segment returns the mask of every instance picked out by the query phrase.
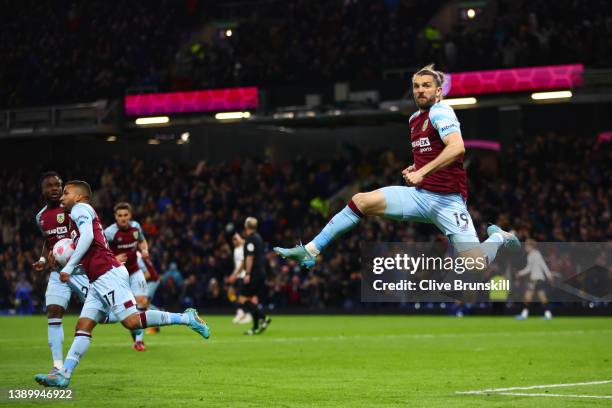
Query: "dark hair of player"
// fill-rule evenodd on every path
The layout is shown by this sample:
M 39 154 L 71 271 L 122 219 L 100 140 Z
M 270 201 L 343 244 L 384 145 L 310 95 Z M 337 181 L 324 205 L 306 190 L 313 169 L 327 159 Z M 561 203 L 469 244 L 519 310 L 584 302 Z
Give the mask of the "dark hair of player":
M 40 180 L 40 185 L 42 185 L 44 181 L 48 178 L 53 177 L 57 177 L 60 181 L 61 184 L 62 180 L 60 176 L 57 172 L 53 171 L 47 171 L 42 174 Z
M 70 185 L 75 187 L 80 190 L 81 194 L 87 196 L 85 197 L 91 198 L 93 194 L 90 186 L 87 182 L 79 180 L 72 180 L 68 182 L 67 181 L 66 186 Z
M 120 202 L 115 205 L 113 210 L 115 214 L 118 210 L 128 210 L 131 214 L 132 212 L 132 207 L 129 203 L 125 202 Z
M 418 70 L 413 76 L 413 81 L 416 76 L 430 75 L 435 79 L 437 87 L 442 87 L 445 81 L 445 77 L 443 72 L 435 70 L 434 64 L 430 64 Z

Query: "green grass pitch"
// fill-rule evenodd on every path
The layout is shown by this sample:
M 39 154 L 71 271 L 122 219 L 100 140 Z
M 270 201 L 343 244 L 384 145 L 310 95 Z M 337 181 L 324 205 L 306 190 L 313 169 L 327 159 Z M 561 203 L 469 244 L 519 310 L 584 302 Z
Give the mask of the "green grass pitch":
M 547 322 L 536 316 L 523 323 L 508 317 L 468 317 L 464 318 L 413 316 L 275 316 L 269 330 L 262 336 L 248 337 L 241 334 L 245 327 L 231 324 L 231 316 L 212 316 L 209 320 L 213 333 L 207 342 L 186 327 L 166 327 L 158 334 L 144 336 L 148 351 L 141 353 L 132 351 L 130 334 L 119 325 L 97 326 L 92 345 L 73 376 L 71 387 L 77 396 L 74 402 L 19 402 L 12 406 L 97 407 L 256 407 L 502 407 L 612 406 L 612 383 L 583 386 L 536 389 L 516 392 L 547 394 L 542 396 L 501 395 L 497 393 L 466 395 L 460 391 L 612 380 L 612 318 L 557 318 Z M 51 363 L 46 334 L 46 317 L 0 317 L 0 388 L 40 388 L 32 379 L 34 374 L 48 371 Z M 76 317 L 65 318 L 65 353 L 70 345 Z

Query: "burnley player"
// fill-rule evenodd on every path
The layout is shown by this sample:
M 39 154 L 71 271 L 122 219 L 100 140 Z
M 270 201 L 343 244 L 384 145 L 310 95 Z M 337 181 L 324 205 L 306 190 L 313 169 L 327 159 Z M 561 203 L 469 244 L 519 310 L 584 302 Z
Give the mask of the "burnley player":
M 273 248 L 282 257 L 298 260 L 302 266 L 310 267 L 315 264 L 317 255 L 337 236 L 355 227 L 364 216 L 380 216 L 396 220 L 432 223 L 448 237 L 460 257 L 485 259 L 492 263 L 500 246 L 521 246 L 515 234 L 504 231 L 496 225 L 491 225 L 487 230 L 489 237 L 481 246 L 466 205 L 467 195 L 467 175 L 463 167 L 464 145 L 458 120 L 452 108 L 441 102 L 444 74 L 434 69 L 433 65 L 428 65 L 414 74 L 412 80 L 414 99 L 419 110 L 412 115 L 409 121 L 414 163 L 401 172 L 407 186 L 390 186 L 373 191 L 354 195 L 346 207 L 336 214 L 317 236 L 305 246 L 301 245 L 294 248 Z
M 53 372 L 63 368 L 63 347 L 64 335 L 62 323 L 64 314 L 73 292 L 84 302 L 90 283 L 85 275 L 74 275 L 65 283 L 60 281 L 60 275 L 54 264 L 52 257 L 52 249 L 56 242 L 65 238 L 73 238 L 77 235 L 70 218 L 59 201 L 62 191 L 62 180 L 56 172 L 47 172 L 42 175 L 41 182 L 42 194 L 46 204 L 36 215 L 36 223 L 40 229 L 45 239 L 43 247 L 49 250 L 49 258 L 51 269 L 45 295 L 45 299 L 48 321 L 48 342 L 51 352 L 53 363 Z M 44 270 L 47 260 L 42 256 L 33 266 L 35 270 L 40 271 Z
M 78 228 L 78 236 L 75 250 L 69 261 L 60 273 L 60 281 L 68 282 L 77 265 L 81 264 L 86 271 L 90 282 L 89 291 L 76 326 L 75 337 L 64 363 L 64 367 L 56 373 L 35 375 L 35 380 L 41 385 L 64 388 L 69 385 L 71 376 L 77 365 L 88 349 L 91 341 L 92 332 L 96 324 L 104 320 L 109 311 L 113 311 L 124 326 L 130 330 L 166 325 L 186 325 L 206 339 L 210 336 L 210 331 L 206 323 L 201 320 L 194 309 L 188 309 L 183 313 L 171 313 L 151 310 L 144 312 L 138 312 L 135 307 L 135 299 L 130 290 L 128 270 L 118 261 L 108 246 L 101 223 L 95 211 L 89 203 L 92 193 L 90 186 L 85 181 L 71 181 L 66 184 L 61 200 L 66 210 L 70 212 L 70 217 Z
M 140 224 L 132 219 L 132 208 L 130 204 L 125 202 L 120 202 L 114 206 L 114 216 L 116 222 L 105 229 L 104 233 L 110 248 L 116 256 L 118 260 L 124 264 L 129 274 L 129 281 L 131 290 L 135 298 L 137 310 L 142 312 L 148 310 L 148 288 L 144 273 L 139 266 L 137 253 L 139 250 L 144 260 L 149 259 L 148 245 Z M 138 351 L 145 351 L 145 346 L 143 340 L 144 329 L 137 329 L 132 332 L 132 337 L 134 341 L 133 348 Z

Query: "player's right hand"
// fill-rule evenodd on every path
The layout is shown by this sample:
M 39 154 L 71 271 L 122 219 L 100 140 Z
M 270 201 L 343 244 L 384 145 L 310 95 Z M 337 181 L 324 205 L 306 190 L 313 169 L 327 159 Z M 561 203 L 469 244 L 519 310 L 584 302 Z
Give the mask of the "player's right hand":
M 402 171 L 402 176 L 405 176 L 407 173 L 412 172 L 416 170 L 416 166 L 413 164 L 412 164 Z
M 119 262 L 124 263 L 127 261 L 127 255 L 125 253 L 121 253 L 116 256 L 116 258 Z

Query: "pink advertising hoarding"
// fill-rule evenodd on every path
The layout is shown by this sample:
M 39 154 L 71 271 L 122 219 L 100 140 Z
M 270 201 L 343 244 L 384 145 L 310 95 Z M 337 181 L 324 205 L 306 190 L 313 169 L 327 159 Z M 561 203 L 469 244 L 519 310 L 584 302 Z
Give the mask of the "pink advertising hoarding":
M 450 74 L 451 81 L 449 96 L 475 95 L 491 93 L 500 93 L 547 90 L 575 88 L 582 85 L 582 75 L 585 68 L 580 63 L 571 65 L 565 65 L 507 69 L 454 73 Z
M 126 95 L 125 100 L 125 111 L 128 116 L 141 116 L 163 114 L 221 111 L 256 109 L 259 103 L 258 87 L 246 87 L 244 88 L 234 88 L 181 92 Z

